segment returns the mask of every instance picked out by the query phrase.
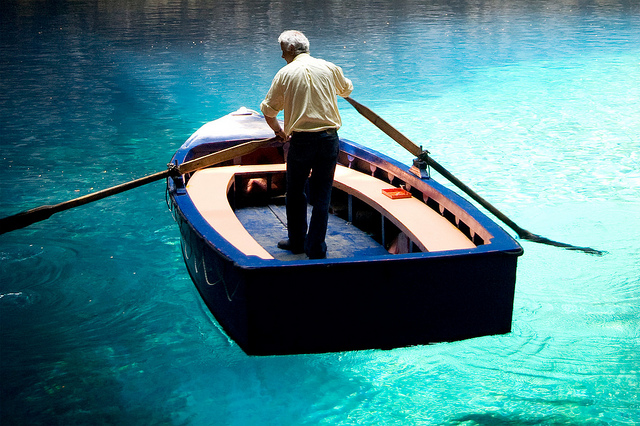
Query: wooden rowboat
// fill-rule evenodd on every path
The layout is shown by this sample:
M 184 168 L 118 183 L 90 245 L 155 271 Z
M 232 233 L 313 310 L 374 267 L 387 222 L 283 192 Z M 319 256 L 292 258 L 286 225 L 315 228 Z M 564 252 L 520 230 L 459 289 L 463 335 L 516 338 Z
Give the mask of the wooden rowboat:
M 510 235 L 463 198 L 429 178 L 417 177 L 408 167 L 380 153 L 342 138 L 335 179 L 327 239 L 328 259 L 315 260 L 278 249 L 275 243 L 286 236 L 284 201 L 285 147 L 271 144 L 221 164 L 167 179 L 170 206 L 181 231 L 183 259 L 201 297 L 224 330 L 249 355 L 310 353 L 380 348 L 384 349 L 507 333 L 511 330 L 517 259 L 524 251 Z M 171 161 L 177 165 L 252 140 L 274 136 L 261 115 L 253 111 L 243 109 L 201 126 L 176 153 Z

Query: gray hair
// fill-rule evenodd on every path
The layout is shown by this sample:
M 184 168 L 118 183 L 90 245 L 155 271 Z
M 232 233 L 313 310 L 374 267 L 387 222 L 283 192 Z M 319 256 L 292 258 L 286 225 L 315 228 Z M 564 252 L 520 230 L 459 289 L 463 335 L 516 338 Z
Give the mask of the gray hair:
M 309 53 L 309 41 L 303 33 L 299 31 L 293 30 L 283 31 L 279 37 L 278 40 L 279 43 L 283 43 L 287 50 L 290 46 L 294 46 L 296 54 L 305 53 Z

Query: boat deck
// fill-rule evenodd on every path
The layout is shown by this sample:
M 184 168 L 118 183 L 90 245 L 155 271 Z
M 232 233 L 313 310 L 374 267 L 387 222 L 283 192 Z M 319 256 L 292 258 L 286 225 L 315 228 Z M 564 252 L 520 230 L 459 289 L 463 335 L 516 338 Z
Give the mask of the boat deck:
M 293 255 L 291 252 L 277 248 L 277 242 L 287 237 L 286 220 L 286 209 L 284 205 L 272 205 L 242 208 L 235 211 L 237 217 L 253 238 L 275 259 L 285 261 L 306 259 L 306 254 Z M 390 254 L 383 247 L 366 233 L 337 216 L 330 214 L 326 240 L 328 258 L 337 258 L 386 255 Z M 308 218 L 311 214 L 311 209 L 309 205 Z

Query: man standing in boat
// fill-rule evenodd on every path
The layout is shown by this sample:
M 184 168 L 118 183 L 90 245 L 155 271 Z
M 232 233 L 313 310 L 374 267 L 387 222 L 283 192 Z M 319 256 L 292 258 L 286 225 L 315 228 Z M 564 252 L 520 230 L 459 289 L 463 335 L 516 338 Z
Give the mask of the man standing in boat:
M 309 56 L 309 40 L 300 31 L 285 31 L 278 38 L 282 52 L 282 57 L 288 63 L 275 76 L 268 92 L 260 107 L 268 124 L 285 143 L 289 137 L 290 144 L 287 160 L 287 186 L 286 205 L 288 228 L 288 238 L 279 242 L 278 247 L 296 254 L 305 252 L 310 259 L 326 258 L 326 234 L 330 199 L 339 148 L 338 128 L 342 125 L 337 103 L 337 95 L 348 97 L 353 89 L 352 82 L 344 76 L 341 68 L 332 63 Z M 310 221 L 307 227 L 307 200 L 304 189 L 309 179 L 309 202 L 313 207 Z M 280 110 L 284 110 L 284 130 L 280 125 L 276 117 Z

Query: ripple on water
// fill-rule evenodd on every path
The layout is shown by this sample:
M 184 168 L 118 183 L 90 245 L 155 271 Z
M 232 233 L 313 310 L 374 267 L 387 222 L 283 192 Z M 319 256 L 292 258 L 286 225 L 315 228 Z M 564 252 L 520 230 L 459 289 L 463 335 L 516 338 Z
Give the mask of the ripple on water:
M 45 242 L 39 245 L 31 244 L 3 244 L 0 253 L 0 277 L 2 277 L 0 284 L 0 308 L 5 309 L 24 309 L 35 304 L 51 306 L 58 305 L 61 301 L 60 292 L 54 287 L 68 278 L 70 268 L 78 258 L 78 249 L 59 241 L 55 242 Z

